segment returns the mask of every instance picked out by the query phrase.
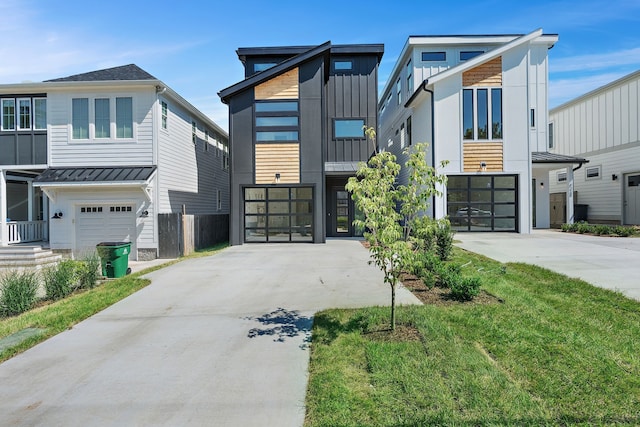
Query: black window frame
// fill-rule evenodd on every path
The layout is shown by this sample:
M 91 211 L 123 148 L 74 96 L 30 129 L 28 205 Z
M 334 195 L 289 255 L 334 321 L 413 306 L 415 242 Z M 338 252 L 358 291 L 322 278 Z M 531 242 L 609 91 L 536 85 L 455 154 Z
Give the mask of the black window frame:
M 445 51 L 438 51 L 434 52 L 428 51 L 430 52 L 422 52 L 421 54 L 421 58 L 422 62 L 446 62 L 447 60 L 447 52 Z
M 341 73 L 350 72 L 354 70 L 354 61 L 351 59 L 334 59 L 332 62 L 332 68 L 335 73 Z M 350 64 L 348 68 L 338 68 L 337 64 L 348 64 L 346 63 Z
M 461 51 L 459 54 L 459 60 L 462 61 L 466 61 L 471 59 L 484 53 L 486 53 L 483 51 Z
M 367 138 L 364 131 L 364 127 L 366 124 L 366 120 L 363 118 L 332 118 L 332 130 L 333 140 L 363 140 Z M 362 123 L 361 130 L 361 135 L 337 136 L 336 131 L 336 126 L 337 122 L 349 122 L 351 121 L 358 121 Z
M 298 99 L 284 99 L 282 100 L 256 100 L 254 107 L 254 116 L 253 120 L 254 126 L 254 139 L 255 143 L 265 144 L 272 143 L 300 143 L 300 105 Z M 257 126 L 258 118 L 268 118 L 270 117 L 278 118 L 279 117 L 295 117 L 297 121 L 297 125 L 293 126 Z M 259 138 L 259 134 L 263 132 L 291 132 L 295 133 L 295 138 L 291 139 L 281 138 L 283 139 L 271 139 L 265 140 Z M 271 111 L 260 111 L 260 105 L 274 104 L 284 104 L 295 103 L 295 109 L 287 109 Z
M 503 141 L 504 137 L 503 130 L 503 116 L 504 112 L 503 93 L 502 87 L 486 87 L 463 87 L 461 100 L 462 108 L 461 134 L 464 141 L 477 141 L 481 142 L 498 141 Z M 486 137 L 480 137 L 481 131 L 480 127 L 481 123 L 480 118 L 480 113 L 484 113 L 482 117 L 486 123 L 485 126 Z M 499 93 L 499 111 L 495 110 L 495 103 L 494 93 Z M 482 112 L 479 106 L 482 92 L 486 95 L 483 97 L 485 110 Z M 467 119 L 471 119 L 471 128 L 467 128 Z M 471 129 L 471 134 L 467 131 Z

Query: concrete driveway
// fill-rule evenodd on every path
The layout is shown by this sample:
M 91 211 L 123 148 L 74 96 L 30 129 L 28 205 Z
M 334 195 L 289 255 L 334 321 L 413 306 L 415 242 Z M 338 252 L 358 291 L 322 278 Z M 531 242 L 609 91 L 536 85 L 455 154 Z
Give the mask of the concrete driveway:
M 594 236 L 566 233 L 554 230 L 535 230 L 531 235 L 508 233 L 456 233 L 455 238 L 458 242 L 457 246 L 502 262 L 522 262 L 538 265 L 571 277 L 576 277 L 597 286 L 621 292 L 631 298 L 640 300 L 640 238 L 627 238 Z
M 389 290 L 378 270 L 367 264 L 368 252 L 355 240 L 332 240 L 323 245 L 298 244 L 250 245 L 231 247 L 212 257 L 188 260 L 150 274 L 151 285 L 67 331 L 0 365 L 0 425 L 12 426 L 302 426 L 303 420 L 312 315 L 318 310 L 333 307 L 357 307 L 389 304 Z M 399 303 L 419 303 L 409 291 L 399 289 Z

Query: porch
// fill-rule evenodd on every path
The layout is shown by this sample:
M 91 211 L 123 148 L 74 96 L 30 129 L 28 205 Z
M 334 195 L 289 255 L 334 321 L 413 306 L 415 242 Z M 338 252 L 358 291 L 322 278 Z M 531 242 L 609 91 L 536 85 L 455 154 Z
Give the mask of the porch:
M 5 245 L 35 242 L 44 242 L 48 241 L 48 221 L 10 221 L 5 224 L 5 232 L 6 240 Z
M 32 179 L 42 171 L 36 170 L 19 169 L 13 170 L 0 170 L 0 247 L 24 243 L 39 242 L 45 242 L 49 241 L 48 206 L 47 199 L 39 188 L 34 188 Z

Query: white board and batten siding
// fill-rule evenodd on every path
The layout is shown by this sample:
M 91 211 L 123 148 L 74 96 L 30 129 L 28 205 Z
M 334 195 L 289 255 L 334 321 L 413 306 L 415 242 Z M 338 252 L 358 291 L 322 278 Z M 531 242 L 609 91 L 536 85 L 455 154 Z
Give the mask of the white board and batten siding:
M 227 138 L 183 108 L 169 99 L 160 98 L 157 108 L 160 112 L 160 102 L 165 101 L 168 106 L 167 129 L 163 129 L 159 119 L 158 132 L 158 193 L 159 213 L 181 212 L 183 204 L 188 214 L 229 214 L 229 170 L 223 168 L 224 153 L 221 138 Z M 192 121 L 197 123 L 197 144 L 192 143 Z M 222 209 L 218 210 L 217 202 L 218 190 L 222 201 Z
M 49 163 L 50 167 L 65 166 L 73 167 L 149 165 L 153 164 L 153 107 L 156 100 L 154 88 L 129 88 L 120 92 L 113 88 L 108 90 L 91 90 L 71 92 L 61 92 L 51 91 L 47 98 L 49 121 L 50 156 Z M 115 138 L 115 130 L 112 125 L 111 138 L 102 139 L 94 138 L 92 109 L 94 100 L 98 98 L 110 98 L 113 112 L 116 97 L 131 97 L 133 112 L 133 138 L 125 139 Z M 77 140 L 72 138 L 72 102 L 73 98 L 89 98 L 89 139 Z M 114 113 L 110 121 L 115 122 Z

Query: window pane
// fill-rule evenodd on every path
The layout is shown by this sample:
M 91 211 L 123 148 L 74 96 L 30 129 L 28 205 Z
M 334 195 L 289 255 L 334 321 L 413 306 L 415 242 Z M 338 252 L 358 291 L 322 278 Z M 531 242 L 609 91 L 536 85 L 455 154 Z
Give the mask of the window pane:
M 168 121 L 168 107 L 167 103 L 163 101 L 161 104 L 161 108 L 162 112 L 161 114 L 162 118 L 162 127 L 163 129 L 167 129 Z
M 18 129 L 26 130 L 31 128 L 31 99 L 18 99 L 19 111 L 19 116 Z
M 256 126 L 298 126 L 298 119 L 297 115 L 292 117 L 256 117 Z
M 15 130 L 15 99 L 2 99 L 2 130 Z
M 515 204 L 511 204 L 505 205 L 496 204 L 494 210 L 495 208 L 495 215 L 498 216 L 515 216 L 516 213 Z
M 42 130 L 46 129 L 46 99 L 34 99 L 34 129 L 38 130 Z
M 422 55 L 422 61 L 446 61 L 446 52 L 423 52 Z
M 494 224 L 495 229 L 516 231 L 515 230 L 515 218 L 511 219 L 495 219 Z
M 297 214 L 306 213 L 312 213 L 312 202 L 310 201 L 293 201 L 292 204 L 292 213 L 299 213 Z
M 502 89 L 491 89 L 492 115 L 492 139 L 502 139 Z
M 335 131 L 334 138 L 364 138 L 364 120 L 335 120 Z
M 286 215 L 270 215 L 268 218 L 268 227 L 271 228 L 283 228 L 281 229 L 287 228 L 287 230 L 290 226 L 290 221 L 289 223 L 290 216 Z
M 470 178 L 471 182 L 470 186 L 473 188 L 478 189 L 490 189 L 491 187 L 491 177 L 489 176 L 473 176 Z
M 266 198 L 266 189 L 264 188 L 246 188 L 245 191 L 245 200 L 265 200 Z
M 259 141 L 298 141 L 298 131 L 262 131 L 260 132 L 256 132 L 256 140 Z
M 456 188 L 466 189 L 468 186 L 468 177 L 466 176 L 458 176 L 452 175 L 454 176 L 448 176 L 447 187 L 451 189 Z
M 496 191 L 494 192 L 495 202 L 515 202 L 515 191 L 510 190 L 512 191 Z
M 269 188 L 268 191 L 268 196 L 270 200 L 280 199 L 281 200 L 288 200 L 289 198 L 289 188 Z
M 334 69 L 337 70 L 351 70 L 353 67 L 352 61 L 335 61 L 334 64 Z
M 473 202 L 491 202 L 491 191 L 489 190 L 484 191 L 480 190 L 471 190 L 470 193 L 470 201 Z
M 133 134 L 132 97 L 127 97 L 125 98 L 116 98 L 116 138 L 132 138 Z
M 548 126 L 548 148 L 551 149 L 554 147 L 554 127 L 553 123 L 549 123 Z
M 245 202 L 245 213 L 248 214 L 265 214 L 266 212 L 266 202 L 262 201 L 263 202 Z
M 255 63 L 254 66 L 254 72 L 260 72 L 268 69 L 276 65 L 276 63 L 274 62 L 266 62 L 264 63 Z
M 95 138 L 110 138 L 110 99 L 95 99 Z
M 312 188 L 308 187 L 302 187 L 300 188 L 293 188 L 291 189 L 292 193 L 292 198 L 295 199 L 312 199 Z
M 471 59 L 485 52 L 481 51 L 463 51 L 461 52 L 460 53 L 460 60 L 463 61 Z
M 88 139 L 89 116 L 88 107 L 88 98 L 74 98 L 72 101 L 72 139 Z
M 294 111 L 298 111 L 298 101 L 285 101 L 283 102 L 259 102 L 255 104 L 255 112 L 271 112 Z
M 494 187 L 496 188 L 515 189 L 515 177 L 513 176 L 496 176 L 494 179 Z
M 488 139 L 488 98 L 487 89 L 478 89 L 477 92 L 477 139 Z
M 474 139 L 473 130 L 474 126 L 473 111 L 473 90 L 469 89 L 463 89 L 463 138 L 469 140 Z
M 277 214 L 288 214 L 290 210 L 289 203 L 290 202 L 270 202 L 269 205 L 269 213 L 272 214 L 276 213 Z

